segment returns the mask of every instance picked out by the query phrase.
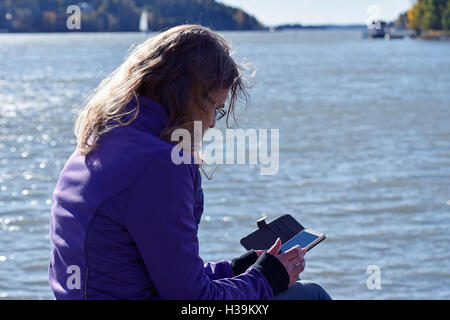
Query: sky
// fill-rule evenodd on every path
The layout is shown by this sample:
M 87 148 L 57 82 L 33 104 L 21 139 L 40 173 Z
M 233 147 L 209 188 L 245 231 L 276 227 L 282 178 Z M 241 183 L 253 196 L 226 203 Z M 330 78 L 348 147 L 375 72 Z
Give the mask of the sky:
M 388 22 L 396 19 L 400 13 L 404 12 L 414 4 L 416 0 L 219 0 L 217 1 L 231 6 L 240 8 L 252 15 L 256 17 L 259 21 L 268 26 L 289 23 L 300 23 L 304 25 L 327 24 L 364 24 L 372 17 L 376 16 Z

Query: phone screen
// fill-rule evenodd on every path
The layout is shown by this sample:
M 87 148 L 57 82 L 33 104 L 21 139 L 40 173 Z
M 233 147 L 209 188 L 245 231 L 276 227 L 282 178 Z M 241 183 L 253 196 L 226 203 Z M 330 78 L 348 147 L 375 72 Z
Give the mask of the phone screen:
M 302 231 L 295 236 L 291 239 L 282 245 L 280 252 L 284 252 L 297 245 L 300 245 L 303 249 L 307 246 L 319 237 L 319 236 L 310 233 L 305 231 Z

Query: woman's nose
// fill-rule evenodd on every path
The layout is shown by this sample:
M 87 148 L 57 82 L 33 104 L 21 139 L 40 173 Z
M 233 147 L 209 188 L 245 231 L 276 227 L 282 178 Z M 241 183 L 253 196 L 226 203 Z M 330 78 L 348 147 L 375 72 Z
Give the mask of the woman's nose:
M 209 127 L 212 128 L 214 128 L 216 123 L 216 119 L 214 118 Z

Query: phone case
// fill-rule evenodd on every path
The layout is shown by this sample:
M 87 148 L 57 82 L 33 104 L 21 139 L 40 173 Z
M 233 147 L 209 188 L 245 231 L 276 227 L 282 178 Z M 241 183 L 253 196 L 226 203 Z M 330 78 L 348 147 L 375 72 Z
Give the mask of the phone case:
M 282 243 L 286 242 L 305 228 L 293 217 L 289 214 L 285 214 L 269 223 L 266 223 L 267 216 L 257 221 L 258 229 L 240 240 L 241 245 L 247 250 L 253 249 L 256 250 L 265 250 L 270 248 L 275 242 L 278 237 L 281 239 Z

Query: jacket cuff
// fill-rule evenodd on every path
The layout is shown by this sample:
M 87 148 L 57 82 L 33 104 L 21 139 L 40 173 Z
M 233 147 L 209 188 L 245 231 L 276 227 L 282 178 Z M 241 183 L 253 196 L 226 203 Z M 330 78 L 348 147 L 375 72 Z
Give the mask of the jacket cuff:
M 232 268 L 234 276 L 235 276 L 239 275 L 243 273 L 253 264 L 257 261 L 258 257 L 257 253 L 252 249 L 250 250 L 239 257 L 232 260 L 231 263 Z
M 282 263 L 273 255 L 266 252 L 257 259 L 257 261 L 250 266 L 262 272 L 267 279 L 272 288 L 273 294 L 274 296 L 281 292 L 287 290 L 289 285 L 290 279 L 289 275 L 286 270 Z

